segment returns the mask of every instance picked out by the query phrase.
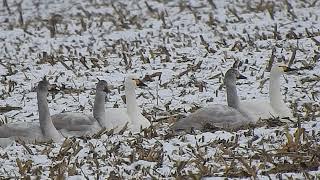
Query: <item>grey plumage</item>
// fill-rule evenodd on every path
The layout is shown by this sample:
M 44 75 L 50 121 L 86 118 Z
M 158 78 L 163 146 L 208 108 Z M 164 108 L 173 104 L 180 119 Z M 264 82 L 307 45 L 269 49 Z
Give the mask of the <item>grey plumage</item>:
M 192 129 L 199 130 L 206 130 L 207 127 L 213 127 L 233 129 L 238 128 L 251 122 L 251 120 L 248 115 L 239 108 L 239 99 L 237 95 L 236 84 L 236 79 L 244 79 L 245 77 L 238 72 L 238 70 L 231 68 L 226 72 L 225 77 L 225 82 L 227 90 L 227 98 L 228 106 L 224 105 L 218 104 L 211 105 L 200 109 L 186 117 L 176 122 L 171 128 L 174 131 L 184 131 L 188 132 Z

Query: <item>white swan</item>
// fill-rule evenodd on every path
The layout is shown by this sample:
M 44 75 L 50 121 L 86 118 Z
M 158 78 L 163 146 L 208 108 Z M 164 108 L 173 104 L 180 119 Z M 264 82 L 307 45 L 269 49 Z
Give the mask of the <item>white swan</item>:
M 52 115 L 51 117 L 55 127 L 62 132 L 64 136 L 78 136 L 91 135 L 101 130 L 103 126 L 108 130 L 112 129 L 113 125 L 109 122 L 105 121 L 105 102 L 107 87 L 107 82 L 103 80 L 99 80 L 96 86 L 96 92 L 93 110 L 93 116 L 82 113 L 69 112 Z
M 191 129 L 204 130 L 208 127 L 230 128 L 233 129 L 250 123 L 252 120 L 247 114 L 239 109 L 239 99 L 237 95 L 236 84 L 236 79 L 245 79 L 246 77 L 240 74 L 237 69 L 231 68 L 226 72 L 224 80 L 226 86 L 227 94 L 227 98 L 228 106 L 219 104 L 209 105 L 208 107 L 202 108 L 193 113 L 186 117 L 176 122 L 171 128 L 172 130 L 177 131 L 190 131 Z
M 54 126 L 50 117 L 47 99 L 48 89 L 49 83 L 45 78 L 39 82 L 37 89 L 37 96 L 39 116 L 39 123 L 34 122 L 26 123 L 18 123 L 6 124 L 0 127 L 0 146 L 4 146 L 8 145 L 8 142 L 13 141 L 19 139 L 24 141 L 28 143 L 32 143 L 36 141 L 45 141 L 52 140 L 55 142 L 59 142 L 64 138 L 57 130 Z
M 249 112 L 250 114 L 255 120 L 256 121 L 260 119 L 266 119 L 274 117 L 286 118 L 287 117 L 292 118 L 293 116 L 290 109 L 287 107 L 283 100 L 282 95 L 280 91 L 280 78 L 284 73 L 293 70 L 289 68 L 284 64 L 280 63 L 276 63 L 272 66 L 270 74 L 269 95 L 269 101 L 264 100 L 250 101 L 249 100 L 241 102 L 241 108 L 245 111 Z
M 125 79 L 125 90 L 126 102 L 127 108 L 106 108 L 106 117 L 112 121 L 113 127 L 115 130 L 115 132 L 118 132 L 127 124 L 129 130 L 133 133 L 141 132 L 139 131 L 142 129 L 147 128 L 151 125 L 149 121 L 141 114 L 141 110 L 138 106 L 136 98 L 135 89 L 138 86 L 145 86 L 137 77 L 136 75 L 128 75 Z

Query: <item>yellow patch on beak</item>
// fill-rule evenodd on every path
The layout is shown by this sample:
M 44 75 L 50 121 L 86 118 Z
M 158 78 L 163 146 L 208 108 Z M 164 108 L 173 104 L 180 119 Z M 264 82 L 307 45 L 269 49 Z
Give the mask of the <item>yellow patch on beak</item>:
M 290 68 L 288 66 L 282 65 L 284 66 L 278 66 L 281 67 L 284 72 L 286 72 L 290 71 Z
M 139 83 L 139 80 L 137 79 L 133 79 L 134 82 L 137 87 Z

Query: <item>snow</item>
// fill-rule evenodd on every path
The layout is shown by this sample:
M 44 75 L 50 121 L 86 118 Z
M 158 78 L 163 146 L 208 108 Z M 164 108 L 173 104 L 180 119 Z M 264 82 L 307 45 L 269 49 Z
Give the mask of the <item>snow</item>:
M 88 114 L 92 113 L 94 90 L 97 78 L 107 80 L 112 91 L 108 96 L 107 107 L 113 107 L 115 103 L 121 107 L 126 107 L 120 96 L 124 95 L 123 82 L 126 74 L 135 73 L 142 77 L 162 72 L 160 79 L 156 76 L 149 82 L 145 82 L 149 88 L 136 90 L 138 103 L 148 119 L 154 122 L 154 133 L 146 132 L 139 135 L 132 135 L 127 132 L 121 135 L 103 135 L 99 138 L 75 138 L 70 140 L 70 149 L 62 155 L 63 144 L 27 144 L 33 154 L 29 153 L 23 145 L 15 143 L 6 148 L 0 148 L 0 178 L 27 177 L 54 178 L 60 174 L 69 179 L 98 178 L 166 178 L 207 177 L 204 179 L 219 178 L 249 178 L 254 171 L 258 179 L 287 177 L 304 178 L 309 175 L 319 177 L 320 171 L 316 168 L 287 169 L 283 171 L 270 171 L 278 165 L 289 162 L 302 163 L 294 157 L 299 155 L 303 161 L 307 162 L 319 147 L 320 108 L 318 96 L 320 91 L 319 80 L 320 65 L 319 56 L 319 1 L 313 5 L 306 1 L 267 1 L 222 1 L 214 0 L 214 9 L 207 0 L 191 1 L 113 1 L 109 0 L 45 1 L 29 0 L 21 3 L 23 25 L 19 19 L 19 6 L 16 1 L 8 1 L 10 14 L 5 6 L 0 6 L 0 83 L 0 106 L 22 107 L 22 109 L 1 112 L 0 125 L 7 117 L 8 123 L 37 121 L 38 115 L 34 88 L 39 80 L 46 75 L 51 83 L 77 90 L 70 93 L 65 90 L 48 97 L 51 114 L 67 111 L 82 111 Z M 194 107 L 203 107 L 210 103 L 225 104 L 225 90 L 222 84 L 223 73 L 237 60 L 242 60 L 241 72 L 249 79 L 239 81 L 238 90 L 241 100 L 250 99 L 268 99 L 268 80 L 261 88 L 259 84 L 270 76 L 265 70 L 274 47 L 275 60 L 288 60 L 292 57 L 293 49 L 297 49 L 294 62 L 291 66 L 300 70 L 281 79 L 285 101 L 296 113 L 301 119 L 301 127 L 304 131 L 300 138 L 297 149 L 286 152 L 288 136 L 297 133 L 297 125 L 293 123 L 272 127 L 263 126 L 234 132 L 220 131 L 171 136 L 168 128 L 179 114 L 187 115 Z M 180 76 L 184 71 L 202 61 L 201 67 Z M 50 33 L 51 23 L 56 18 L 54 38 Z M 270 16 L 267 7 L 273 5 L 274 19 Z M 27 167 L 19 169 L 17 158 Z M 202 93 L 196 84 L 202 82 L 204 86 Z M 314 81 L 302 82 L 306 78 L 319 78 Z M 275 39 L 275 26 L 281 38 Z M 87 68 L 80 61 L 81 57 L 85 59 Z M 248 163 L 252 170 L 248 170 L 244 163 Z M 60 59 L 67 65 L 69 70 L 58 60 Z M 306 105 L 310 105 L 312 111 L 306 109 Z M 240 19 L 232 13 L 233 8 Z M 308 117 L 313 112 L 316 117 Z M 315 155 L 315 161 L 319 162 L 319 158 Z M 312 69 L 304 68 L 311 65 Z M 153 10 L 148 9 L 147 3 Z M 210 16 L 214 19 L 211 23 Z

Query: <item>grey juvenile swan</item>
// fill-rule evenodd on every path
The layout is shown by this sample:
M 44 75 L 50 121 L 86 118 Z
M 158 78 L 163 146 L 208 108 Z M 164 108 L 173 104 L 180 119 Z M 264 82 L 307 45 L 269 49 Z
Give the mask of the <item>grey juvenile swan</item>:
M 73 113 L 71 112 L 54 115 L 52 117 L 55 127 L 60 130 L 63 130 L 63 134 L 66 136 L 80 136 L 85 134 L 83 133 L 88 133 L 96 132 L 102 128 L 106 128 L 108 130 L 113 129 L 116 133 L 120 131 L 127 124 L 128 129 L 133 133 L 140 132 L 140 129 L 146 128 L 150 126 L 150 122 L 142 115 L 136 101 L 135 87 L 140 86 L 145 86 L 137 77 L 136 75 L 128 75 L 125 80 L 125 89 L 127 108 L 105 108 L 105 102 L 107 83 L 106 81 L 100 80 L 97 85 L 95 98 L 93 110 L 93 116 L 86 115 L 82 113 Z
M 91 135 L 99 131 L 104 127 L 108 130 L 112 129 L 112 125 L 111 122 L 106 122 L 105 111 L 105 101 L 107 90 L 107 82 L 103 80 L 99 80 L 96 86 L 96 93 L 94 103 L 93 112 L 93 116 L 82 113 L 70 112 L 62 113 L 51 116 L 53 122 L 55 127 L 60 130 L 66 136 L 76 136 Z
M 54 126 L 50 117 L 47 99 L 48 90 L 49 86 L 49 82 L 45 78 L 41 81 L 40 81 L 37 87 L 37 96 L 39 116 L 39 123 L 35 122 L 25 123 L 18 123 L 6 124 L 0 127 L 0 146 L 6 146 L 8 142 L 12 142 L 18 139 L 22 140 L 28 143 L 32 143 L 36 141 L 45 141 L 52 140 L 56 142 L 62 141 L 64 138 Z
M 171 128 L 172 130 L 177 131 L 185 131 L 189 132 L 192 129 L 201 130 L 205 130 L 207 126 L 211 127 L 228 128 L 232 129 L 237 128 L 243 125 L 250 124 L 251 120 L 246 113 L 240 110 L 239 105 L 239 99 L 237 95 L 236 84 L 236 79 L 246 79 L 246 77 L 240 74 L 237 69 L 232 68 L 227 71 L 225 75 L 224 82 L 226 86 L 227 94 L 227 100 L 228 106 L 224 105 L 218 104 L 211 105 L 200 109 L 186 117 L 176 122 Z

